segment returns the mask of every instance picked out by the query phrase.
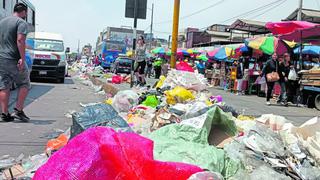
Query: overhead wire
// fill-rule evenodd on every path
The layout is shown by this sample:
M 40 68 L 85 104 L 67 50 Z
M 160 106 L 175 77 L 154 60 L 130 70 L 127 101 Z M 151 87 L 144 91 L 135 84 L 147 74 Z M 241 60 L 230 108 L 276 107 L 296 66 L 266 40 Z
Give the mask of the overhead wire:
M 236 19 L 243 17 L 245 17 L 253 13 L 259 12 L 260 11 L 266 8 L 268 8 L 273 5 L 278 3 L 284 0 L 278 0 L 267 4 L 254 9 L 238 15 L 227 19 L 223 21 L 219 22 L 221 23 L 225 23 L 230 21 Z
M 256 15 L 249 17 L 249 19 L 253 19 L 261 16 L 271 11 L 272 10 L 277 8 L 286 2 L 288 0 L 284 0 L 278 4 L 276 4 L 270 8 L 269 8 L 263 12 L 257 15 Z
M 228 0 L 221 0 L 211 5 L 199 10 L 192 13 L 184 16 L 178 19 L 181 20 L 179 21 L 184 20 L 193 16 L 201 13 L 205 11 L 221 4 L 226 1 Z M 154 23 L 155 24 L 164 24 L 173 22 L 173 20 L 168 20 L 166 21 L 165 21 Z

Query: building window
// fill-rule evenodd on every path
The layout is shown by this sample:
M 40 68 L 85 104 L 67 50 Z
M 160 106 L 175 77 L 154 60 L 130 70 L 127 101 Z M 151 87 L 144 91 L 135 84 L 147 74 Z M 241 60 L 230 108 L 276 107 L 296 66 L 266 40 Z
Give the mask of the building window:
M 6 0 L 3 0 L 3 9 L 6 9 Z

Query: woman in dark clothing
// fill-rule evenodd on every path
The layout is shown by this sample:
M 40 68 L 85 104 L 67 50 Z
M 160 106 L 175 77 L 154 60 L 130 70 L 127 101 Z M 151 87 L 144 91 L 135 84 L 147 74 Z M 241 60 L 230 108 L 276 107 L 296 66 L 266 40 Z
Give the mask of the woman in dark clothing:
M 277 103 L 281 103 L 281 104 L 286 106 L 287 104 L 287 91 L 286 84 L 288 81 L 288 77 L 290 69 L 289 65 L 287 63 L 284 59 L 283 57 L 280 57 L 278 61 L 279 61 L 279 73 L 278 71 L 280 78 L 279 83 L 281 87 L 281 95 L 280 95 L 278 100 Z
M 279 62 L 277 60 L 278 57 L 276 53 L 275 52 L 272 56 L 272 58 L 266 62 L 266 64 L 262 72 L 266 79 L 267 80 L 267 74 L 274 72 L 278 72 L 280 77 L 281 72 L 280 74 L 279 71 Z M 271 105 L 270 101 L 271 97 L 275 82 L 269 82 L 267 81 L 267 88 L 268 86 L 267 94 L 266 103 L 269 107 Z

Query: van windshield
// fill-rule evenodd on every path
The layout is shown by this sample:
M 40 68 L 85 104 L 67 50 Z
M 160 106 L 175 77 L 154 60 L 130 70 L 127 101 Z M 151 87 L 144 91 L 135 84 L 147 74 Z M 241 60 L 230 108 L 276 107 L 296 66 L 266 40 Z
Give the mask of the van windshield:
M 63 52 L 64 50 L 64 46 L 62 41 L 50 40 L 35 39 L 34 42 L 34 50 L 43 51 L 48 51 L 59 52 Z

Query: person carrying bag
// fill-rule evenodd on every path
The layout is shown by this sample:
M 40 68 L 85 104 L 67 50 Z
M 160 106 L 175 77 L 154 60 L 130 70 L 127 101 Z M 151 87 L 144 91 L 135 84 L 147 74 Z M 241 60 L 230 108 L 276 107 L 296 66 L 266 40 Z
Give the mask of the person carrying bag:
M 267 89 L 266 105 L 270 106 L 271 105 L 270 101 L 271 97 L 275 82 L 279 81 L 280 79 L 279 70 L 279 66 L 278 57 L 276 53 L 274 53 L 271 59 L 267 61 L 265 67 L 264 67 L 262 72 L 266 79 L 267 83 L 268 91 Z

